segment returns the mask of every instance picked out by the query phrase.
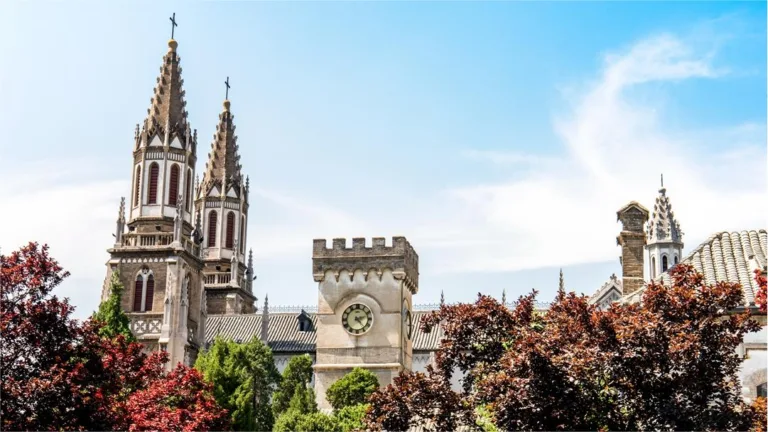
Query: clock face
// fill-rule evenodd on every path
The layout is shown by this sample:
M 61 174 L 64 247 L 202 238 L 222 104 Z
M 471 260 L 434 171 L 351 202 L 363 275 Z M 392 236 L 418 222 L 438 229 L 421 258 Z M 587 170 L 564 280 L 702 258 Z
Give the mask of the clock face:
M 365 333 L 371 328 L 373 320 L 373 313 L 368 307 L 362 304 L 353 304 L 345 310 L 342 316 L 342 323 L 346 331 L 354 335 L 359 335 Z
M 406 308 L 404 308 L 404 313 L 403 317 L 404 323 L 404 328 L 408 339 L 410 340 L 412 337 L 412 332 L 413 328 L 412 321 L 412 316 L 410 311 Z

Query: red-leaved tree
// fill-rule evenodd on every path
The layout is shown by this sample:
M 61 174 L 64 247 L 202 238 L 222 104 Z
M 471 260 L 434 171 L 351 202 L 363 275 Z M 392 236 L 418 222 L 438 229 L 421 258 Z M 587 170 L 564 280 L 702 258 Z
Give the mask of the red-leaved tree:
M 589 304 L 587 296 L 559 293 L 549 310 L 538 315 L 533 311 L 535 292 L 522 298 L 512 310 L 481 294 L 475 304 L 444 306 L 421 322 L 425 332 L 440 324 L 444 333 L 434 364 L 425 374 L 403 373 L 393 384 L 372 395 L 365 422 L 373 430 L 404 430 L 411 426 L 426 425 L 442 430 L 465 425 L 491 424 L 503 430 L 750 430 L 757 418 L 757 411 L 743 402 L 737 373 L 741 360 L 735 351 L 745 333 L 759 330 L 760 326 L 746 314 L 728 314 L 741 303 L 742 291 L 738 284 L 721 283 L 709 286 L 691 266 L 679 265 L 671 270 L 672 286 L 650 283 L 639 305 L 614 304 L 605 311 Z M 461 392 L 450 391 L 449 379 L 458 370 L 464 375 Z
M 186 367 L 180 364 L 166 376 L 152 382 L 148 388 L 137 391 L 129 397 L 127 405 L 130 416 L 129 431 L 159 430 L 180 431 L 225 430 L 229 425 L 229 417 L 226 410 L 219 408 L 213 396 L 211 385 L 205 381 L 200 373 L 195 369 Z
M 142 352 L 142 345 L 129 342 L 121 335 L 111 339 L 99 337 L 99 324 L 91 321 L 80 322 L 71 318 L 74 308 L 66 299 L 60 300 L 50 293 L 69 275 L 48 253 L 48 247 L 31 243 L 8 256 L 0 255 L 0 356 L 2 363 L 0 370 L 0 428 L 6 430 L 106 430 L 127 429 L 136 413 L 129 401 L 131 395 L 162 382 L 162 366 L 167 360 L 167 353 L 156 352 L 148 356 Z M 222 411 L 215 404 L 210 408 L 215 414 Z M 204 424 L 192 418 L 191 423 Z M 188 374 L 186 369 L 176 374 Z
M 759 307 L 760 312 L 765 313 L 767 312 L 766 301 L 767 281 L 766 274 L 758 268 L 755 272 L 755 279 L 758 285 L 758 290 L 755 301 L 757 306 Z

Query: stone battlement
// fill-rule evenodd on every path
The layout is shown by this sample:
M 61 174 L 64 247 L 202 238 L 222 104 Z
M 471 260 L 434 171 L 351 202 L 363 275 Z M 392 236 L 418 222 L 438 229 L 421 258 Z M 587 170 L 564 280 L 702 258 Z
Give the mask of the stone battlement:
M 332 240 L 332 247 L 328 248 L 326 239 L 314 239 L 313 244 L 313 272 L 316 277 L 322 277 L 326 271 L 330 270 L 336 273 L 345 270 L 352 272 L 359 269 L 368 272 L 371 268 L 379 272 L 387 268 L 395 272 L 403 272 L 408 281 L 413 287 L 414 293 L 418 288 L 418 255 L 405 237 L 395 235 L 392 239 L 392 246 L 386 246 L 386 239 L 382 237 L 376 237 L 372 238 L 371 246 L 366 246 L 366 238 L 352 238 L 352 247 L 347 247 L 347 242 L 345 238 L 336 238 Z

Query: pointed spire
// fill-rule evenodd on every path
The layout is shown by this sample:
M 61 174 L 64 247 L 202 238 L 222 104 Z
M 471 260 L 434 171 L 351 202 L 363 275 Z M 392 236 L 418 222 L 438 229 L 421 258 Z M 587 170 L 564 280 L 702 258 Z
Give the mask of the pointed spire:
M 663 173 L 661 179 L 661 187 L 659 190 L 659 195 L 656 199 L 652 216 L 647 225 L 647 232 L 648 244 L 663 243 L 675 243 L 682 244 L 683 233 L 680 228 L 679 222 L 675 218 L 669 198 L 666 194 L 666 189 L 663 185 Z
M 502 297 L 501 301 L 502 305 L 506 305 L 506 289 L 504 288 L 502 293 Z
M 268 341 L 269 314 L 268 307 L 268 294 L 265 293 L 264 305 L 262 311 L 261 331 L 260 338 L 262 342 L 266 344 Z
M 226 194 L 228 190 L 231 186 L 236 186 L 234 190 L 238 190 L 241 183 L 241 166 L 239 162 L 240 158 L 238 151 L 237 138 L 235 134 L 235 127 L 233 123 L 233 116 L 230 111 L 230 100 L 225 100 L 223 104 L 223 111 L 219 116 L 219 123 L 213 136 L 212 149 L 207 162 L 203 180 L 204 190 L 207 192 L 212 185 L 220 185 L 222 194 Z
M 441 290 L 440 303 L 440 307 L 443 307 L 445 305 L 445 301 L 444 294 L 443 290 Z
M 564 280 L 562 267 L 561 269 L 560 267 L 559 279 L 559 283 L 558 292 L 562 294 L 565 294 Z
M 252 292 L 252 283 L 255 278 L 253 274 L 254 271 L 253 266 L 253 253 L 252 248 L 249 251 L 247 267 L 246 274 L 246 287 L 249 292 Z
M 182 88 L 183 82 L 181 75 L 180 59 L 176 51 L 178 43 L 172 38 L 168 43 L 169 50 L 163 58 L 163 62 L 147 115 L 141 131 L 141 138 L 147 145 L 156 136 L 163 140 L 165 146 L 169 146 L 172 139 L 177 137 L 185 149 L 191 134 L 187 119 L 188 114 L 185 108 L 186 104 L 184 97 L 185 93 Z
M 125 227 L 125 197 L 121 197 L 121 201 L 120 203 L 118 216 L 116 224 L 116 231 L 114 235 L 115 239 L 115 245 L 119 247 L 122 243 L 122 238 L 124 233 Z

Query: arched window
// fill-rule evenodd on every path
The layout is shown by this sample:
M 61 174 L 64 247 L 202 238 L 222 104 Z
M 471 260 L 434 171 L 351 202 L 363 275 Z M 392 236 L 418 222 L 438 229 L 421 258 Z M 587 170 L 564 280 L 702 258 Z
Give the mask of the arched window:
M 159 172 L 159 167 L 157 163 L 153 162 L 150 166 L 149 171 L 149 176 L 148 204 L 157 204 L 157 191 Z
M 225 248 L 233 248 L 234 238 L 235 220 L 235 216 L 234 212 L 230 211 L 227 215 L 226 238 Z
M 137 275 L 135 282 L 133 311 L 137 312 L 142 312 L 142 298 L 144 282 L 143 278 L 141 274 Z
M 135 181 L 134 190 L 134 201 L 133 205 L 134 207 L 139 205 L 140 192 L 141 182 L 141 168 L 139 165 L 136 169 Z
M 662 258 L 662 272 L 666 272 L 668 269 L 668 259 L 666 255 L 663 255 Z
M 652 279 L 655 279 L 656 277 L 656 261 L 655 257 L 652 257 L 652 263 L 651 267 Z
M 240 230 L 239 245 L 240 253 L 244 253 L 245 247 L 245 238 L 244 234 L 245 224 L 245 216 L 242 216 L 241 221 Z
M 154 286 L 154 278 L 152 274 L 150 274 L 147 279 L 145 295 L 145 304 L 144 311 L 151 311 L 153 306 Z
M 177 164 L 172 164 L 170 171 L 170 177 L 169 192 L 168 203 L 173 206 L 177 205 L 179 194 L 179 168 Z
M 186 211 L 190 213 L 191 203 L 193 201 L 191 183 L 192 172 L 193 171 L 189 170 L 188 171 L 185 183 L 185 193 L 187 197 L 185 204 Z
M 216 247 L 216 239 L 217 217 L 217 212 L 212 210 L 209 214 L 208 229 L 208 247 Z
M 679 263 L 678 258 L 678 256 L 675 256 L 674 259 L 674 264 L 677 265 Z

